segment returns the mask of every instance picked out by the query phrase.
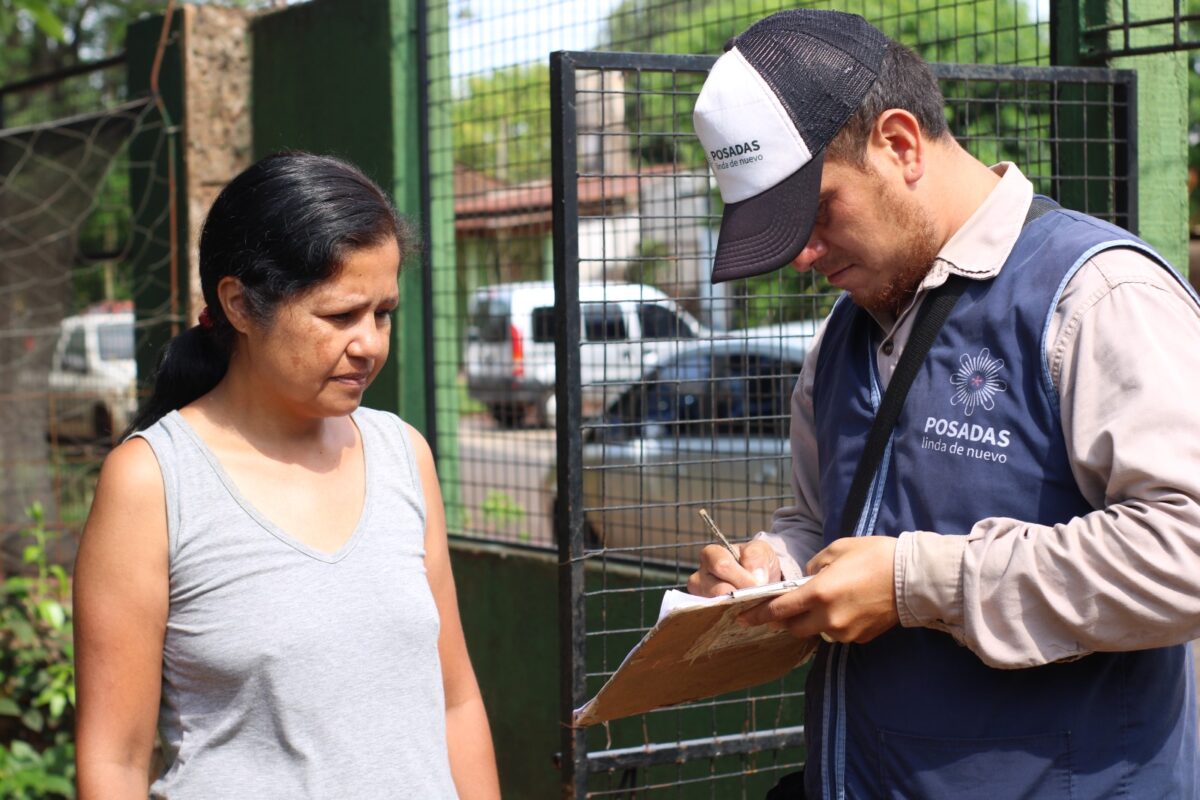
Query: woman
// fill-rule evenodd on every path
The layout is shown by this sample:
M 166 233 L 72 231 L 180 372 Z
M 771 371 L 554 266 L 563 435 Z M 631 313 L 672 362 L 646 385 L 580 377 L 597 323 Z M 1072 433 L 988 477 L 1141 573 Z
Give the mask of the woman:
M 463 638 L 449 561 L 443 505 L 431 452 L 421 435 L 393 415 L 359 407 L 363 394 L 387 358 L 400 262 L 411 246 L 406 230 L 382 192 L 358 170 L 333 158 L 291 152 L 266 158 L 239 175 L 217 196 L 199 243 L 201 283 L 206 306 L 198 325 L 169 342 L 150 397 L 127 439 L 106 458 L 79 550 L 74 583 L 78 696 L 77 759 L 80 800 L 145 799 L 157 720 L 166 766 L 149 788 L 151 798 L 495 798 L 499 793 L 488 723 Z

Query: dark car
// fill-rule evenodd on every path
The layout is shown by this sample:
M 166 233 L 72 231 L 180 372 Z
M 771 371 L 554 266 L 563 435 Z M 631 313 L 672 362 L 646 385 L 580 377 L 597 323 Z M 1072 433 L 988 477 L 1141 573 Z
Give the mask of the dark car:
M 697 511 L 705 507 L 728 537 L 741 540 L 769 527 L 773 511 L 790 500 L 789 403 L 815 323 L 807 322 L 730 332 L 726 337 L 684 345 L 622 394 L 599 417 L 586 424 L 583 436 L 583 499 L 589 543 L 618 553 L 663 563 L 695 563 L 699 548 L 713 540 Z

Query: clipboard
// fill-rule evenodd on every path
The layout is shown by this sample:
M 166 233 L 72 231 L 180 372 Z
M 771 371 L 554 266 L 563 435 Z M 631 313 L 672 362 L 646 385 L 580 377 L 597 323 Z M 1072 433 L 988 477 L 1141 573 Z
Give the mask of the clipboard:
M 817 649 L 817 637 L 803 640 L 765 625 L 744 626 L 737 622 L 737 616 L 754 606 L 800 586 L 810 578 L 806 577 L 736 591 L 713 598 L 698 598 L 676 590 L 667 590 L 657 623 L 630 652 L 596 695 L 572 714 L 574 727 L 583 727 L 758 685 L 778 678 L 807 661 Z

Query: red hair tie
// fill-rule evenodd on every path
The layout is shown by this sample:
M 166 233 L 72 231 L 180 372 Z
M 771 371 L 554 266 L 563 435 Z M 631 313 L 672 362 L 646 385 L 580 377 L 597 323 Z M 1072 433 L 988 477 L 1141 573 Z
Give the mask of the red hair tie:
M 199 314 L 198 321 L 200 327 L 207 329 L 211 329 L 214 324 L 213 320 L 210 314 L 208 306 L 206 305 Z

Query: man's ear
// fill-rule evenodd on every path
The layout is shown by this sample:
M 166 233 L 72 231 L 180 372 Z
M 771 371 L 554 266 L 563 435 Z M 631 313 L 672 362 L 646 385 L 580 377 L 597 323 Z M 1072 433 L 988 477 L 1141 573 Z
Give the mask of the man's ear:
M 234 329 L 243 334 L 247 333 L 252 321 L 247 305 L 244 286 L 237 278 L 230 276 L 222 277 L 217 286 L 217 294 L 220 301 L 225 315 Z
M 911 113 L 902 109 L 890 109 L 877 116 L 870 138 L 870 149 L 874 157 L 882 162 L 881 166 L 887 166 L 894 170 L 899 170 L 905 182 L 911 186 L 924 176 L 926 153 L 919 123 Z

